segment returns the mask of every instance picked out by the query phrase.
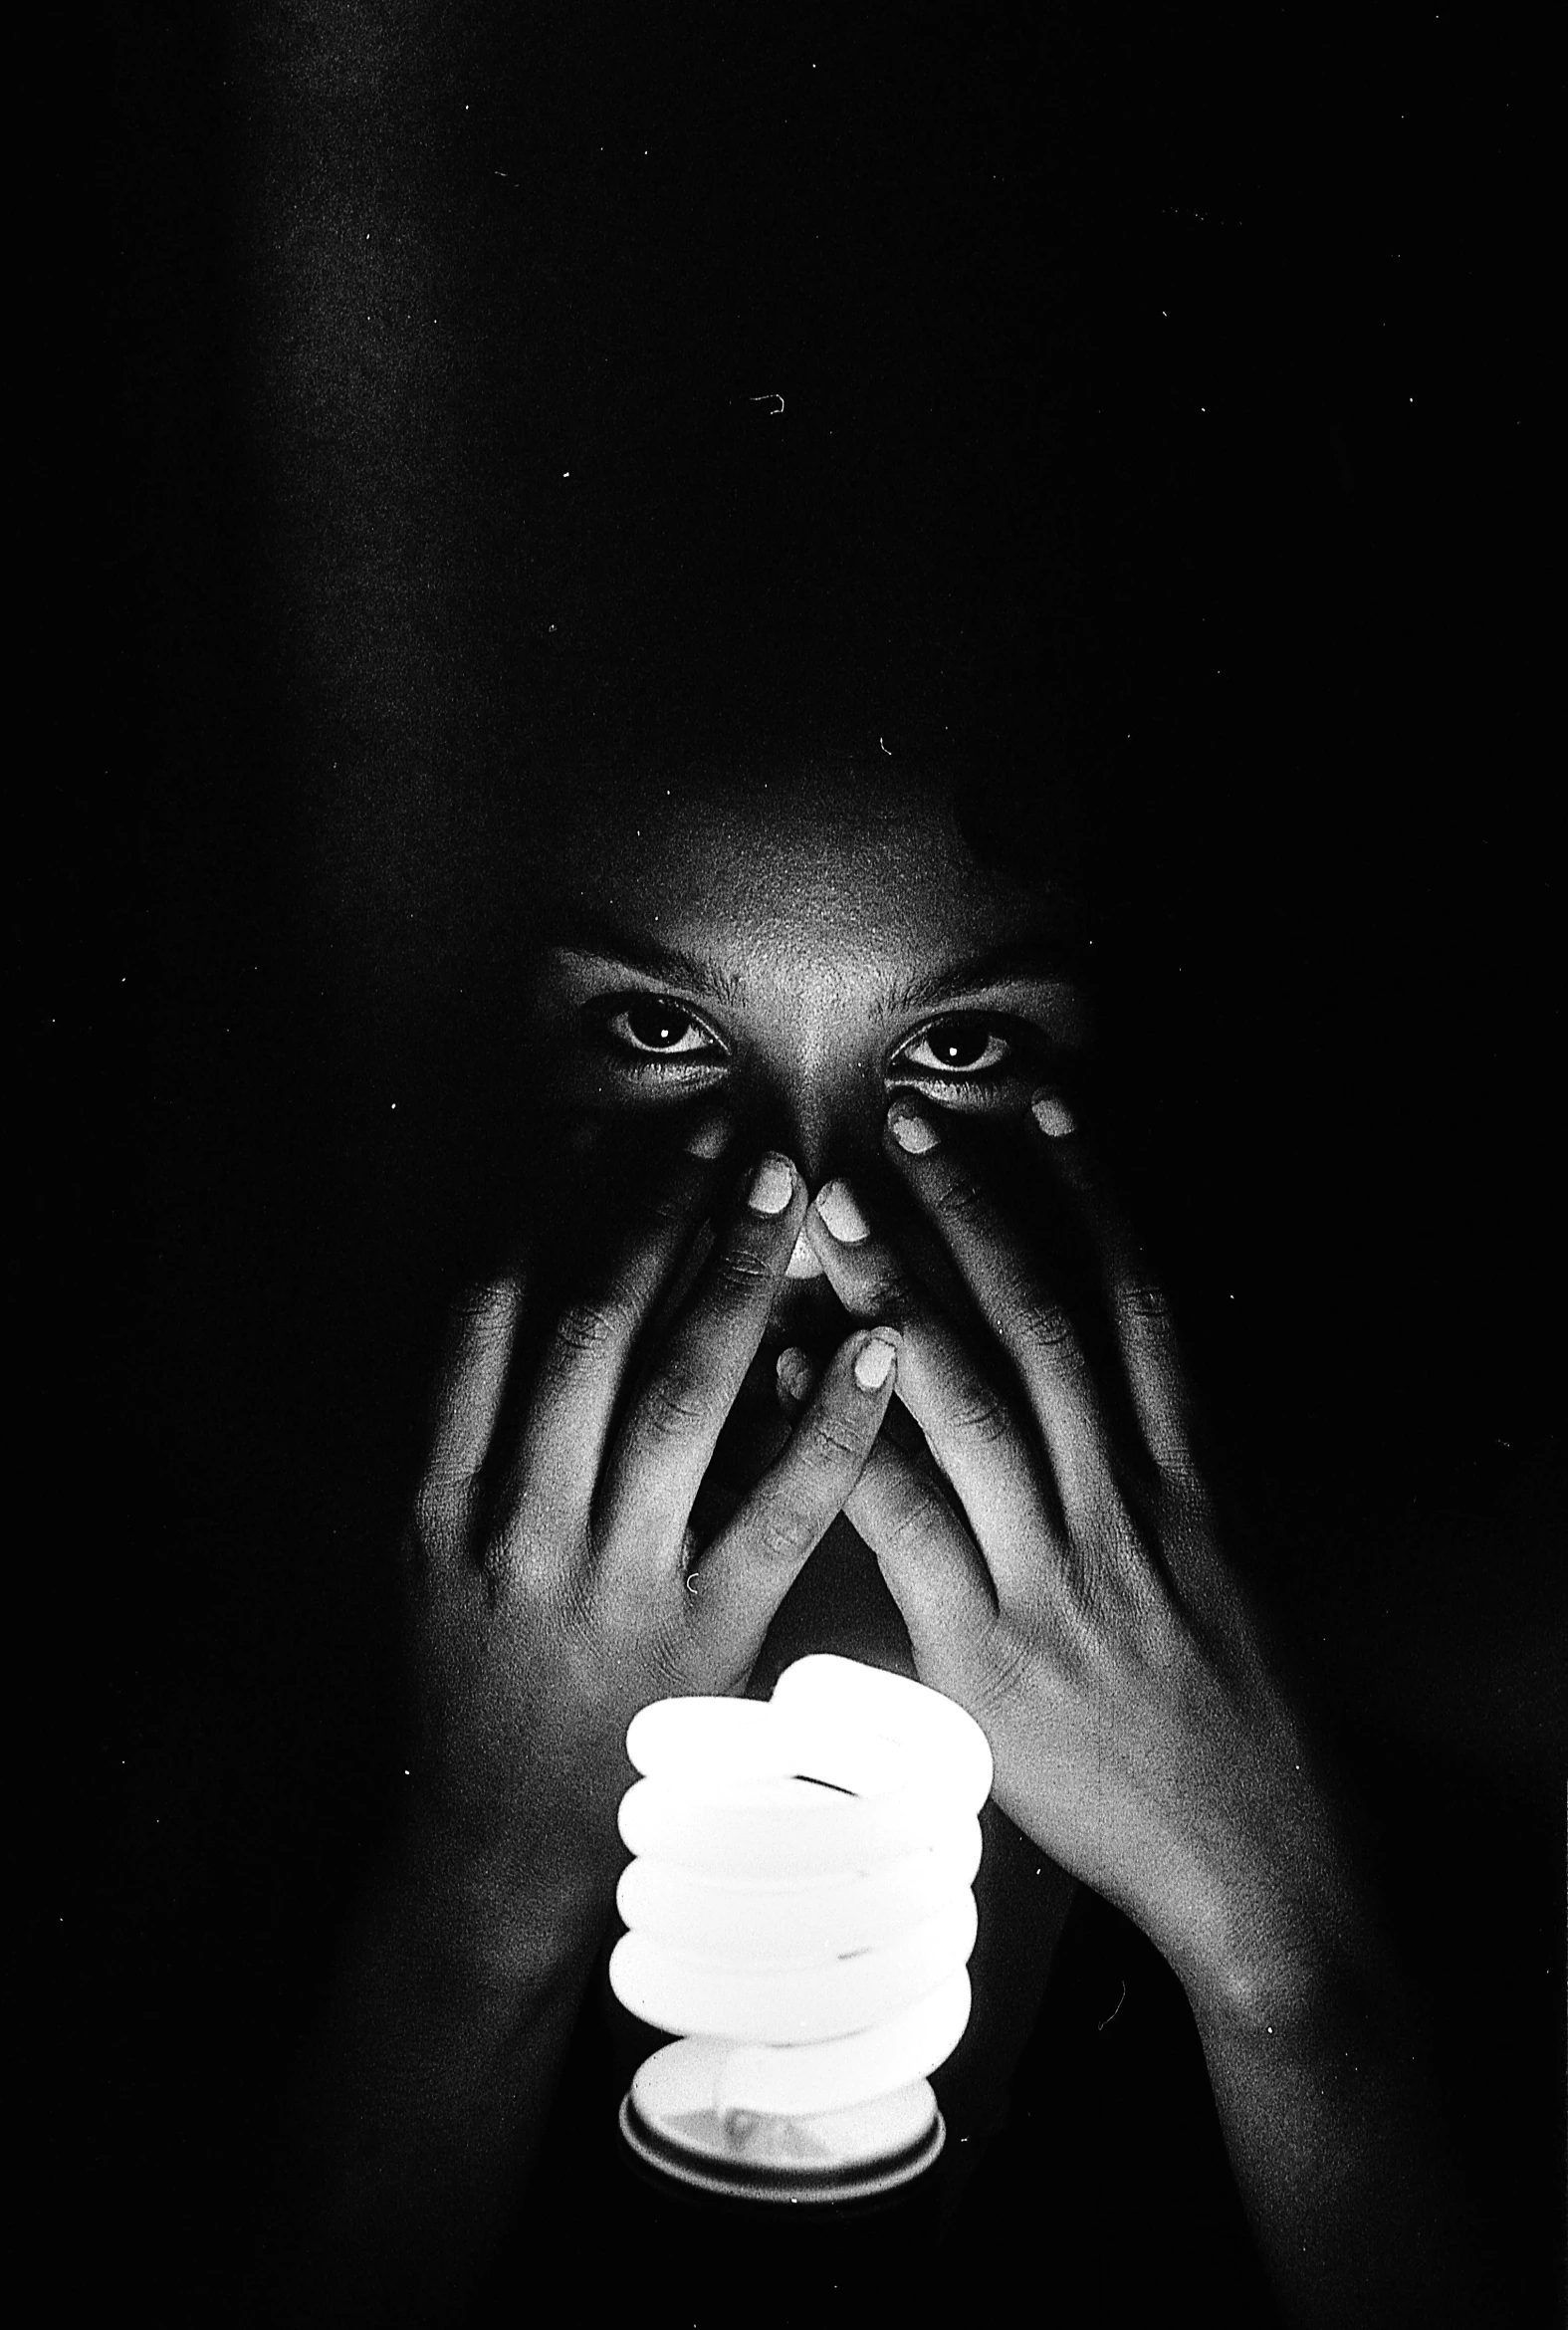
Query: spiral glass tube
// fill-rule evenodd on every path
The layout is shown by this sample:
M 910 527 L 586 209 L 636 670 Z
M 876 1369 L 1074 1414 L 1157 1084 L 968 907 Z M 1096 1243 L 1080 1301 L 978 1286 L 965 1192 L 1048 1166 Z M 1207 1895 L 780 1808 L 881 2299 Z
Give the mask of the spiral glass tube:
M 825 1654 L 800 1660 L 781 1677 L 771 1702 L 695 1697 L 655 1702 L 632 1721 L 626 1749 L 641 1776 L 621 1801 L 620 1833 L 632 1853 L 616 1898 L 626 1929 L 608 1969 L 615 1994 L 641 2020 L 683 2035 L 643 2063 L 621 2108 L 621 2133 L 640 2158 L 693 2185 L 751 2198 L 835 2201 L 884 2191 L 922 2172 L 940 2152 L 945 2132 L 928 2076 L 957 2046 L 971 2011 L 967 1963 L 977 1936 L 972 1884 L 982 1853 L 978 1813 L 992 1786 L 992 1757 L 983 1732 L 963 1710 L 922 1684 Z

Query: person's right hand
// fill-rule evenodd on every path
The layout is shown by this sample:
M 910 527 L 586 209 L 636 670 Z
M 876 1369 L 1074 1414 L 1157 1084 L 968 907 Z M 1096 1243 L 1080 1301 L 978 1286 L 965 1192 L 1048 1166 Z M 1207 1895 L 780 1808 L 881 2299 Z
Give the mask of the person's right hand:
M 526 1372 L 528 1288 L 517 1276 L 483 1286 L 459 1306 L 434 1408 L 436 1419 L 407 1536 L 423 1741 L 415 1783 L 416 1814 L 442 1841 L 492 1869 L 502 1884 L 607 1898 L 619 1863 L 614 1811 L 632 1773 L 623 1748 L 629 1719 L 651 1700 L 685 1694 L 730 1694 L 744 1688 L 776 1608 L 857 1481 L 893 1393 L 898 1337 L 873 1325 L 851 1332 L 833 1358 L 778 1460 L 694 1563 L 689 1516 L 720 1432 L 755 1355 L 805 1212 L 807 1191 L 787 1158 L 763 1156 L 727 1219 L 720 1203 L 725 1121 L 710 1117 L 693 1131 L 686 1151 L 651 1171 L 648 1198 L 609 1272 L 548 1325 L 538 1366 Z M 717 1233 L 691 1292 L 662 1332 L 660 1318 L 706 1219 Z

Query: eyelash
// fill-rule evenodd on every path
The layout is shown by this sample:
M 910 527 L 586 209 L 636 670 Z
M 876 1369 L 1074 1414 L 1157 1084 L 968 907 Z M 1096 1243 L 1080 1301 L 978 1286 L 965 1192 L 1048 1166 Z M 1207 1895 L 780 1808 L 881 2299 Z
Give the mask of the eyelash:
M 716 1066 L 729 1059 L 728 1048 L 717 1035 L 694 1011 L 673 999 L 644 991 L 608 998 L 592 1008 L 591 1017 L 596 1023 L 602 1039 L 631 1072 L 642 1075 L 673 1064 L 677 1072 Z M 616 1026 L 638 1008 L 662 1013 L 671 1019 L 684 1022 L 688 1032 L 706 1040 L 705 1045 L 665 1049 L 638 1044 L 628 1028 L 622 1033 Z
M 731 1057 L 726 1044 L 694 1010 L 672 998 L 643 991 L 604 999 L 591 1010 L 603 1042 L 617 1056 L 624 1071 L 641 1076 L 672 1072 L 679 1075 L 721 1066 Z M 1002 1080 L 998 1072 L 1014 1063 L 1028 1037 L 1039 1034 L 982 1014 L 954 1014 L 934 1020 L 904 1039 L 888 1060 L 889 1071 L 955 1095 L 965 1090 L 982 1090 Z M 946 1028 L 980 1029 L 987 1038 L 980 1060 L 966 1067 L 945 1066 L 934 1057 L 925 1062 L 911 1056 Z M 678 1048 L 660 1048 L 639 1044 L 628 1025 L 630 1013 L 639 1009 L 658 1012 L 683 1024 L 685 1033 Z M 695 1045 L 685 1042 L 686 1035 L 700 1039 Z
M 937 1021 L 906 1039 L 892 1056 L 891 1066 L 906 1065 L 943 1082 L 974 1083 L 990 1076 L 1011 1059 L 1018 1047 L 1016 1039 L 1000 1033 L 998 1023 L 981 1015 L 956 1015 Z M 964 1066 L 948 1065 L 933 1057 L 925 1063 L 911 1056 L 921 1045 L 931 1049 L 931 1042 L 943 1029 L 971 1028 L 981 1031 L 986 1039 L 981 1059 Z

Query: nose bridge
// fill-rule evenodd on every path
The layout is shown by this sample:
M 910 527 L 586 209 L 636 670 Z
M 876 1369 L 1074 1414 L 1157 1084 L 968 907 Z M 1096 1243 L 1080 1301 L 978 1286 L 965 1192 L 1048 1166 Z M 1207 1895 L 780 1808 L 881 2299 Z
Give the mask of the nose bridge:
M 763 1067 L 768 1139 L 790 1154 L 812 1191 L 876 1144 L 877 1083 L 851 1036 L 851 1017 L 841 1011 L 805 1008 L 780 1033 L 781 1039 Z
M 841 1163 L 848 1130 L 840 1094 L 812 1081 L 787 1097 L 784 1112 L 788 1124 L 787 1146 L 808 1185 L 814 1192 Z

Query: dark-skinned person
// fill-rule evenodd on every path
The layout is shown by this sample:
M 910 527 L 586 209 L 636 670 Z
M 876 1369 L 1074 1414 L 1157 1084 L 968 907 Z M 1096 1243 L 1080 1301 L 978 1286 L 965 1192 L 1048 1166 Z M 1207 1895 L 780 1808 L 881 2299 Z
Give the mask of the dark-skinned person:
M 962 2303 L 1142 2321 L 1157 2302 L 1231 2322 L 1477 2325 L 1506 2320 L 1449 2132 L 1428 2018 L 1393 1945 L 1365 1832 L 1246 1581 L 1240 1540 L 1160 1278 L 1113 1192 L 1096 1129 L 1093 986 L 1066 817 L 1012 859 L 974 838 L 974 764 L 758 718 L 752 738 L 575 765 L 554 791 L 525 891 L 535 938 L 509 1041 L 531 1076 L 533 1184 L 511 1255 L 454 1303 L 403 1551 L 415 1733 L 407 1803 L 343 1951 L 332 2003 L 297 2069 L 273 2300 L 280 2320 L 546 2320 L 563 2301 L 659 2321 L 828 2320 L 878 2301 L 935 2324 Z M 625 2173 L 613 2115 L 639 2044 L 606 1992 L 631 1719 L 662 1698 L 767 1693 L 793 1657 L 825 1648 L 914 1677 L 969 1711 L 993 1748 L 971 2029 L 938 2081 L 951 2134 L 942 2166 L 881 2217 L 684 2203 Z M 1095 1905 L 1160 1969 L 1186 2039 L 1106 2103 L 1092 2068 L 1039 2052 L 1052 1996 L 1071 1976 L 1074 1901 Z

